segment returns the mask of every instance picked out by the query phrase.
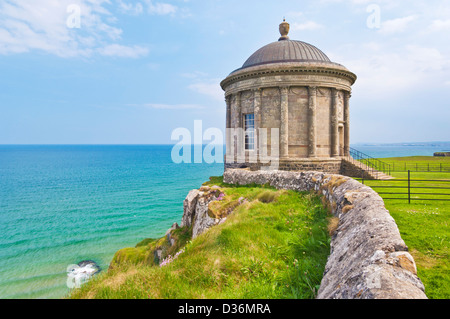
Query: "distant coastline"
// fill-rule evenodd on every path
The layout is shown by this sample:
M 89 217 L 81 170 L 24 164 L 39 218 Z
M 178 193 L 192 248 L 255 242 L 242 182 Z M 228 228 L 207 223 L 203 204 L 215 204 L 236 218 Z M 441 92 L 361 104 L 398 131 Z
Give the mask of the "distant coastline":
M 351 147 L 356 149 L 373 157 L 378 158 L 398 157 L 415 156 L 432 156 L 436 152 L 445 152 L 450 150 L 450 142 L 441 142 L 437 141 L 435 142 L 414 142 L 392 143 L 356 143 L 351 145 Z

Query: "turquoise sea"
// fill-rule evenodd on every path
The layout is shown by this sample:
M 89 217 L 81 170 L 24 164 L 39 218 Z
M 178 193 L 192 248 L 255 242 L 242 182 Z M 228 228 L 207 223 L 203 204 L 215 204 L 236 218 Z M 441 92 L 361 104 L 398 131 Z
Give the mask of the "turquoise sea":
M 87 260 L 93 260 L 103 269 L 107 269 L 110 261 L 117 250 L 126 247 L 131 247 L 143 239 L 161 237 L 174 222 L 180 223 L 183 211 L 183 201 L 189 190 L 197 188 L 211 176 L 223 175 L 223 164 L 174 164 L 171 159 L 172 145 L 152 146 L 0 146 L 0 298 L 62 298 L 68 293 L 66 267 Z M 376 157 L 422 155 L 431 155 L 435 152 L 450 149 L 450 143 L 432 145 L 398 145 L 394 146 L 358 145 L 353 147 Z
M 197 188 L 211 176 L 223 175 L 223 164 L 174 164 L 171 160 L 171 146 L 0 146 L 0 298 L 61 298 L 68 292 L 66 268 L 85 260 L 95 260 L 103 270 L 107 268 L 115 252 L 123 247 L 132 247 L 145 238 L 162 237 L 167 229 L 175 222 L 180 223 L 183 211 L 183 201 L 190 189 Z

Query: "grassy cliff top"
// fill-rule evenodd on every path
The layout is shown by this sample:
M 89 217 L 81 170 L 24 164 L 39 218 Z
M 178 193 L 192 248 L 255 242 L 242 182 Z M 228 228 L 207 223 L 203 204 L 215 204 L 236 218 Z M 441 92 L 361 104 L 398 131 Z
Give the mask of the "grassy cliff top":
M 221 178 L 211 178 L 210 182 L 204 185 L 219 187 L 224 196 L 221 200 L 211 202 L 209 207 L 211 215 L 220 216 L 232 206 L 232 212 L 224 223 L 212 228 L 192 241 L 189 240 L 192 229 L 184 227 L 172 232 L 177 242 L 172 246 L 167 245 L 167 238 L 145 240 L 133 248 L 128 248 L 117 252 L 109 270 L 99 275 L 81 288 L 72 292 L 69 298 L 119 298 L 123 299 L 146 298 L 184 298 L 188 299 L 207 298 L 277 299 L 284 298 L 314 298 L 319 287 L 329 252 L 329 226 L 335 222 L 316 195 L 291 191 L 278 190 L 263 186 L 236 186 L 224 184 Z M 155 258 L 155 250 L 158 246 L 163 249 L 164 255 L 162 259 Z M 166 257 L 163 268 L 158 264 Z

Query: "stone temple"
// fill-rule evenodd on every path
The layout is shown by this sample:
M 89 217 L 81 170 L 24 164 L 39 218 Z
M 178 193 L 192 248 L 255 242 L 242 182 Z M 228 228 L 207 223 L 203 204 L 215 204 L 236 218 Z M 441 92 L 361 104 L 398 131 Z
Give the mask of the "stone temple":
M 266 165 L 258 158 L 263 142 L 270 154 L 273 146 L 272 134 L 274 130 L 278 136 L 277 146 L 280 170 L 313 170 L 331 173 L 341 173 L 342 160 L 349 156 L 350 134 L 350 107 L 351 87 L 357 79 L 356 75 L 342 65 L 332 62 L 321 50 L 310 44 L 300 41 L 292 40 L 288 37 L 289 25 L 285 20 L 279 27 L 281 35 L 279 40 L 262 47 L 249 57 L 242 67 L 234 71 L 220 83 L 225 92 L 226 106 L 226 129 L 235 129 L 232 134 L 227 134 L 227 155 L 232 149 L 233 161 L 228 156 L 225 161 L 225 168 L 249 168 L 256 171 Z M 259 133 L 260 129 L 267 129 L 267 138 L 264 142 Z M 241 161 L 235 160 L 240 149 Z M 244 134 L 235 134 L 240 127 Z M 257 154 L 258 160 L 253 160 Z

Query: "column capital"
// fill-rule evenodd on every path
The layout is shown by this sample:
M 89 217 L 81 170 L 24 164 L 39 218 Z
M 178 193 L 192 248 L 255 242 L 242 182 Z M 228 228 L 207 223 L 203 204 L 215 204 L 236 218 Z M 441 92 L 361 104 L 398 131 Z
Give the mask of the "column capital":
M 346 99 L 350 99 L 352 95 L 350 91 L 344 91 L 344 96 Z
M 316 86 L 308 86 L 308 91 L 309 89 L 310 94 L 312 94 L 316 95 L 317 93 L 318 87 Z
M 339 95 L 340 90 L 336 88 L 332 88 L 332 96 L 337 99 L 338 97 L 338 93 Z
M 284 85 L 282 86 L 279 87 L 279 88 L 282 94 L 287 94 L 290 87 L 291 86 Z

